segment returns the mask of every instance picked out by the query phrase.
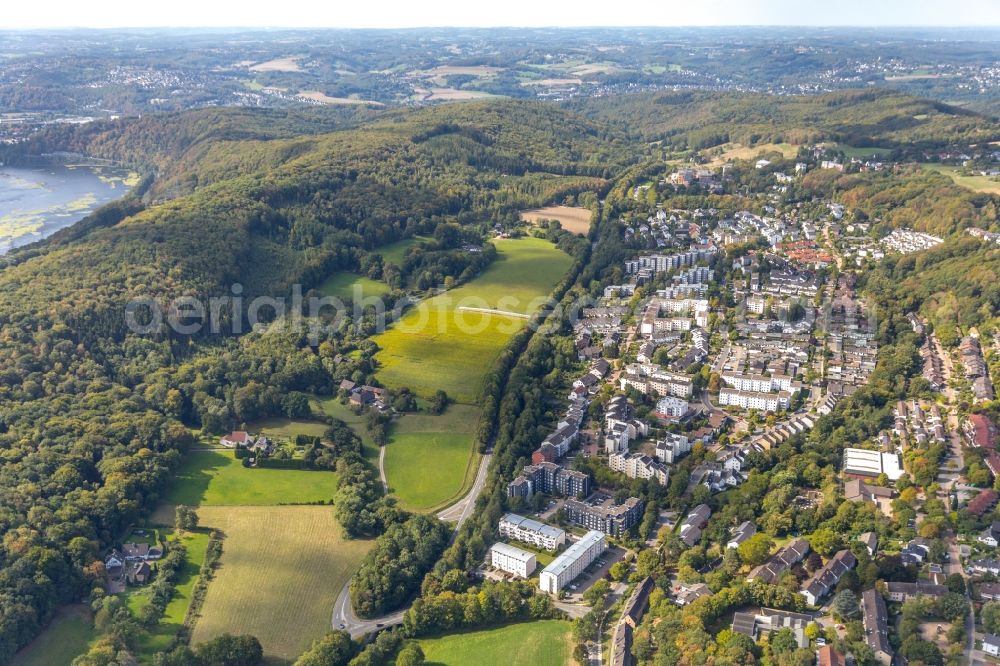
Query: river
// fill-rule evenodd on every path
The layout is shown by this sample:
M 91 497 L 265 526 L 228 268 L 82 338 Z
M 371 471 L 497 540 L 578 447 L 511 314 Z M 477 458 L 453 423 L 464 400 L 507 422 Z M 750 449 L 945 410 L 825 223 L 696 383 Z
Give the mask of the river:
M 11 249 L 37 241 L 77 222 L 98 208 L 125 195 L 137 179 L 135 175 L 114 167 L 49 164 L 42 166 L 16 167 L 0 166 L 0 254 L 5 254 Z

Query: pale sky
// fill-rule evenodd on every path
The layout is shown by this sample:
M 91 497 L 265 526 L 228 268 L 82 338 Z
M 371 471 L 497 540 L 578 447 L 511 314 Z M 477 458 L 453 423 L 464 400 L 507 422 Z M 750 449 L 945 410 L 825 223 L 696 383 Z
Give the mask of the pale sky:
M 161 1 L 125 0 L 3 0 L 0 12 L 0 28 L 129 27 L 291 27 L 389 28 L 442 26 L 481 27 L 508 26 L 698 26 L 743 25 L 862 26 L 1000 26 L 1000 0 L 959 0 L 951 3 L 940 0 L 635 0 L 619 3 L 602 0 L 366 0 L 177 0 Z

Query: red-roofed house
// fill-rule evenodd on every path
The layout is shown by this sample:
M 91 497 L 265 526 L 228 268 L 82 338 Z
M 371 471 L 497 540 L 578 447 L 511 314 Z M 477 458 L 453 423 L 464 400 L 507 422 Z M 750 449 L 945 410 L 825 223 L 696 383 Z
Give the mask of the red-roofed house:
M 1000 476 L 1000 455 L 994 451 L 990 451 L 985 460 L 987 466 L 995 477 Z
M 235 448 L 238 446 L 246 446 L 254 440 L 246 431 L 235 431 L 220 438 L 220 444 L 225 447 L 230 448 Z
M 990 450 L 995 450 L 997 438 L 996 426 L 992 422 L 987 416 L 980 414 L 971 414 L 962 425 L 963 431 L 967 439 L 972 446 L 978 447 Z
M 984 490 L 969 502 L 968 507 L 968 511 L 974 515 L 979 516 L 991 509 L 996 505 L 998 497 L 997 493 L 991 490 Z
M 817 662 L 818 666 L 845 666 L 845 659 L 844 655 L 840 653 L 832 647 L 828 645 L 824 645 L 817 650 Z

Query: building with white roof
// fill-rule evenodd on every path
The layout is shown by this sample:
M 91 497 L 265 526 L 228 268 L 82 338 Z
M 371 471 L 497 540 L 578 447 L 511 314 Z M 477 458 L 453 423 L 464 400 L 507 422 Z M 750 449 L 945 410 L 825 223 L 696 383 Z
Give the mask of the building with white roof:
M 852 448 L 844 448 L 843 469 L 844 474 L 871 477 L 876 477 L 884 473 L 892 482 L 897 480 L 902 476 L 903 471 L 899 455 L 895 453 L 891 453 Z
M 531 575 L 537 566 L 536 559 L 534 554 L 499 541 L 490 548 L 490 559 L 492 566 L 511 574 L 525 578 Z
M 565 530 L 560 529 L 510 512 L 501 518 L 498 528 L 501 536 L 547 550 L 555 551 L 566 542 Z
M 607 546 L 604 533 L 596 530 L 591 530 L 550 563 L 541 573 L 539 579 L 539 588 L 543 591 L 553 594 L 557 594 L 567 585 L 580 574 L 606 550 Z

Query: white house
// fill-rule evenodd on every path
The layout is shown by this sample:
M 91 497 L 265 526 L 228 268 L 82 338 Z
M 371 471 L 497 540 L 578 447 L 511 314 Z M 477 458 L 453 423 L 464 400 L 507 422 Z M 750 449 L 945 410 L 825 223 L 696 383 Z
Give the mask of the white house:
M 534 554 L 501 542 L 493 545 L 490 550 L 491 565 L 501 570 L 526 579 L 536 569 L 536 558 Z
M 992 634 L 985 634 L 982 644 L 982 648 L 985 653 L 995 657 L 1000 656 L 1000 637 Z

